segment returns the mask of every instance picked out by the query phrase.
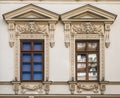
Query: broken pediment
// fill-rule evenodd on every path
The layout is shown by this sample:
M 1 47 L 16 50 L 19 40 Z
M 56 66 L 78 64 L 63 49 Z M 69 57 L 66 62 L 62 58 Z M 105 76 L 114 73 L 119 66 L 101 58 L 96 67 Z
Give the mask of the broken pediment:
M 76 9 L 63 14 L 61 16 L 62 21 L 101 21 L 108 22 L 106 21 L 113 22 L 115 20 L 116 16 L 116 15 L 101 9 L 88 4 L 89 5 L 86 5 L 82 7 Z
M 3 15 L 4 19 L 7 21 L 57 21 L 59 17 L 59 15 L 55 13 L 42 8 L 32 4 L 30 4 L 28 5 L 23 7 L 7 13 Z

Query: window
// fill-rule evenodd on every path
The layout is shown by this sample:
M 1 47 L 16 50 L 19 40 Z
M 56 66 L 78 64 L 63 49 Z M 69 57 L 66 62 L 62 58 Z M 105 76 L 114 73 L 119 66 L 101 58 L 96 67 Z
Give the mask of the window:
M 21 40 L 21 81 L 43 81 L 44 79 L 44 40 Z
M 98 81 L 99 79 L 99 41 L 97 40 L 93 40 L 95 41 L 91 40 L 87 40 L 89 41 L 84 40 L 80 41 L 82 40 L 76 40 L 76 80 L 79 81 Z

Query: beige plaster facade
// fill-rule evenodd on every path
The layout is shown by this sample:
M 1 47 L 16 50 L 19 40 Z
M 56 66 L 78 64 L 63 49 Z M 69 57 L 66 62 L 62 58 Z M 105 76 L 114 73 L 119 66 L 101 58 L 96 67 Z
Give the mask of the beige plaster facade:
M 0 45 L 1 43 L 1 55 L 0 57 L 2 62 L 0 64 L 1 68 L 0 87 L 0 98 L 12 98 L 16 97 L 23 98 L 34 98 L 53 97 L 57 98 L 62 97 L 69 98 L 67 97 L 92 98 L 120 98 L 120 93 L 119 62 L 119 53 L 120 45 L 117 45 L 118 42 L 116 38 L 120 35 L 119 32 L 119 23 L 120 18 L 119 9 L 115 9 L 120 7 L 120 0 L 113 1 L 113 0 L 108 1 L 102 0 L 90 0 L 89 2 L 84 0 L 72 1 L 73 0 L 67 1 L 53 1 L 45 0 L 41 1 L 37 0 L 34 1 L 30 0 L 13 0 L 3 1 L 1 0 L 0 2 L 1 14 L 0 12 L 1 18 L 1 28 L 1 32 L 0 36 L 1 40 Z M 44 82 L 21 82 L 20 77 L 20 39 L 44 39 L 45 43 L 45 51 Z M 100 44 L 99 46 L 100 48 L 100 70 L 99 82 L 77 82 L 75 78 L 75 39 L 86 40 L 99 40 Z M 112 55 L 115 50 L 114 59 L 113 59 Z M 5 62 L 7 58 L 8 63 Z M 5 9 L 9 7 L 11 9 Z M 118 47 L 117 51 L 115 47 Z

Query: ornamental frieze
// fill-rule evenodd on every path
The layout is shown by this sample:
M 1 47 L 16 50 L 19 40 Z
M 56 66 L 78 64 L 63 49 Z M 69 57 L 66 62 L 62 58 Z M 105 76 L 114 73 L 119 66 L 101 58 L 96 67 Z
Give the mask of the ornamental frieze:
M 82 34 L 80 33 L 87 34 L 103 34 L 104 30 L 104 28 L 102 24 L 98 24 L 89 22 L 81 22 L 83 23 L 76 24 L 72 24 L 71 28 L 71 32 L 74 34 Z
M 47 34 L 48 30 L 48 25 L 40 24 L 36 22 L 28 22 L 24 23 L 18 24 L 16 26 L 16 32 L 27 34 L 27 33 L 30 34 L 28 33 L 35 34 Z

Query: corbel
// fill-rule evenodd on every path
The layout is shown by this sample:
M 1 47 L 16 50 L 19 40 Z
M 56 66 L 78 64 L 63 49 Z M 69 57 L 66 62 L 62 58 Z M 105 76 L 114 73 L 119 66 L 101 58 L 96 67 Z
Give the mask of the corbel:
M 16 95 L 19 94 L 20 86 L 21 82 L 17 80 L 17 79 L 16 77 L 14 81 L 12 81 L 13 89 Z
M 78 83 L 75 81 L 68 81 L 69 87 L 69 91 L 70 89 L 71 94 L 74 94 L 76 85 Z
M 101 81 L 100 84 L 100 89 L 101 95 L 104 95 L 106 89 L 106 85 L 110 82 L 106 81 Z
M 8 29 L 10 34 L 9 35 L 9 44 L 11 48 L 14 46 L 15 37 L 15 33 L 14 29 L 15 31 L 15 26 L 14 22 L 9 22 L 8 25 Z
M 110 28 L 111 24 L 109 23 L 105 23 L 105 36 L 104 34 L 105 38 L 105 44 L 106 48 L 109 48 L 110 44 Z
M 43 81 L 44 87 L 45 94 L 49 94 L 50 88 L 51 83 L 52 85 L 52 81 L 45 81 L 44 83 Z
M 65 40 L 64 38 L 66 48 L 68 48 L 70 45 L 70 31 L 71 29 L 70 22 L 64 22 L 64 34 L 65 38 L 64 36 Z
M 51 48 L 53 48 L 55 44 L 54 37 L 55 27 L 55 23 L 57 22 L 49 22 L 49 31 L 50 35 L 49 33 L 50 44 Z

